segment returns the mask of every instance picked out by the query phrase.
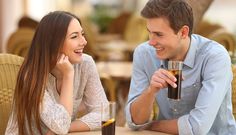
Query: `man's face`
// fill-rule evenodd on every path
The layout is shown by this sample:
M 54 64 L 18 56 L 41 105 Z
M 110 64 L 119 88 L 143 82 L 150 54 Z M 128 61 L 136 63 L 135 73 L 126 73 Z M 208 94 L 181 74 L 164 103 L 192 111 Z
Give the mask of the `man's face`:
M 182 40 L 181 36 L 181 32 L 178 32 L 176 35 L 174 32 L 171 28 L 167 19 L 163 18 L 150 18 L 152 19 L 147 19 L 147 29 L 149 32 L 149 44 L 155 48 L 156 50 L 156 54 L 157 58 L 161 59 L 178 60 L 183 60 L 183 55 L 185 48 L 184 50 L 184 45 L 182 45 L 181 40 Z

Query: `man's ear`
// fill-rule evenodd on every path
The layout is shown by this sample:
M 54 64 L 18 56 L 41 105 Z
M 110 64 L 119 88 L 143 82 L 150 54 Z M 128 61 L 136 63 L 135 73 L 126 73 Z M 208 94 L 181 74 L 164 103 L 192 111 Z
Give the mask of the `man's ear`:
M 186 25 L 184 25 L 179 31 L 180 37 L 184 39 L 187 38 L 188 38 L 189 34 L 189 27 Z

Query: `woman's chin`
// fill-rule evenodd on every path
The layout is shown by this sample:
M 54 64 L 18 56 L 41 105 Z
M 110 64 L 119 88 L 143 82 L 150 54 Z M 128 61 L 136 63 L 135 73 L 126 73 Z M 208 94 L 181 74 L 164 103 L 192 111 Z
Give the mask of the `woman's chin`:
M 75 60 L 70 60 L 71 64 L 80 64 L 82 61 L 82 56 L 81 58 L 73 59 Z

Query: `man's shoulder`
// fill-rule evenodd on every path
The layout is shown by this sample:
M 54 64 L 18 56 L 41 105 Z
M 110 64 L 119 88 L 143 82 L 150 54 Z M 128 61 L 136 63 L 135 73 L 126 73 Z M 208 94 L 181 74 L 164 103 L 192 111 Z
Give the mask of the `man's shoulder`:
M 197 52 L 201 55 L 219 55 L 224 54 L 228 55 L 228 51 L 226 50 L 224 46 L 215 41 L 199 35 L 193 34 L 192 38 L 195 42 L 195 43 L 197 46 L 198 50 Z

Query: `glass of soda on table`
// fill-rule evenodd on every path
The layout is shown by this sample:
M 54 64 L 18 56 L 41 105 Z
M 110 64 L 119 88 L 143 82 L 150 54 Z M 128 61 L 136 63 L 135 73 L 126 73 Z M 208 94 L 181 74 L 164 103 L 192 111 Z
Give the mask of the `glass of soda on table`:
M 101 115 L 102 135 L 115 135 L 115 125 L 116 119 L 115 121 L 116 111 L 116 103 L 114 102 L 111 102 L 107 103 L 101 103 L 102 105 Z

